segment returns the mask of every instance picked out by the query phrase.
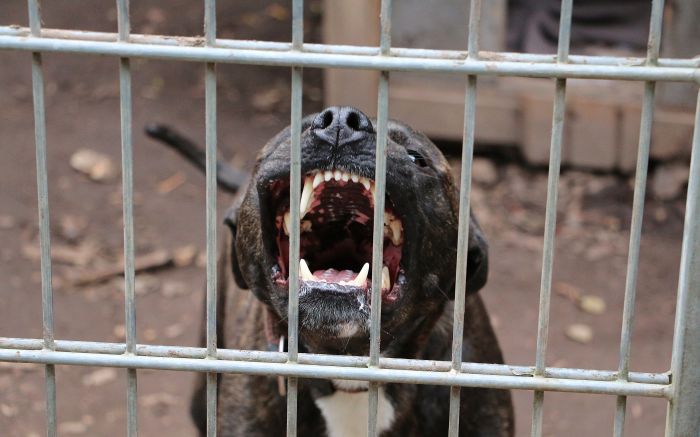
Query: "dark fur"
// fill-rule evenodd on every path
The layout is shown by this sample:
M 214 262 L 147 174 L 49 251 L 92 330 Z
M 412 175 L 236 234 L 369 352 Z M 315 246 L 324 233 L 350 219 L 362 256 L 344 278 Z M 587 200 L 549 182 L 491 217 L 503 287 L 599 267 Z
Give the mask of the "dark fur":
M 404 254 L 406 281 L 403 294 L 396 303 L 382 308 L 382 352 L 384 356 L 450 361 L 458 212 L 457 191 L 447 162 L 437 148 L 423 135 L 400 123 L 391 121 L 389 125 L 389 142 L 387 148 L 387 190 L 403 220 L 405 233 Z M 232 231 L 221 253 L 218 267 L 219 325 L 219 347 L 233 349 L 266 350 L 268 346 L 263 323 L 266 308 L 271 308 L 284 322 L 287 310 L 287 292 L 277 289 L 270 279 L 270 249 L 264 237 L 268 223 L 260 218 L 269 216 L 264 189 L 270 180 L 289 176 L 289 129 L 285 129 L 268 143 L 260 153 L 251 181 L 238 205 L 228 213 L 227 222 Z M 285 434 L 286 399 L 279 395 L 275 377 L 222 374 L 219 379 L 218 430 L 220 436 L 276 436 Z M 365 321 L 369 314 L 359 311 L 346 301 L 312 290 L 300 290 L 300 352 L 366 355 L 368 351 L 368 331 L 361 332 L 350 341 L 339 341 L 333 337 L 332 324 L 339 320 Z M 464 331 L 463 360 L 471 362 L 503 363 L 502 355 L 482 301 L 476 292 L 485 284 L 488 266 L 487 244 L 476 221 L 470 221 L 467 290 Z M 386 393 L 396 412 L 394 424 L 383 436 L 445 435 L 448 422 L 449 387 L 386 384 Z M 332 147 L 312 128 L 313 115 L 302 122 L 302 173 L 316 169 L 338 168 L 369 177 L 374 175 L 374 139 L 373 130 Z M 460 436 L 513 436 L 513 413 L 509 391 L 465 388 L 461 392 Z M 298 435 L 325 435 L 325 422 L 313 399 L 333 392 L 330 382 L 300 380 L 298 399 Z M 205 431 L 204 383 L 202 378 L 193 398 L 192 413 L 199 430 Z M 417 166 L 407 154 L 408 149 L 420 152 L 427 165 Z M 282 321 L 278 331 L 287 332 Z

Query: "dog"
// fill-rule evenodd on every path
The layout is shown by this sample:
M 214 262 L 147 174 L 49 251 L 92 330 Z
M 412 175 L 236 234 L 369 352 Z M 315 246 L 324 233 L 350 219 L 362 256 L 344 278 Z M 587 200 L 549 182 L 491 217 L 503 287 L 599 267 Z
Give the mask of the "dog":
M 372 247 L 376 132 L 373 121 L 359 110 L 349 107 L 331 107 L 302 120 L 301 149 L 302 190 L 300 208 L 299 352 L 327 354 L 368 355 L 369 347 L 371 275 L 382 274 L 381 309 L 381 355 L 387 357 L 450 361 L 459 204 L 458 191 L 445 158 L 429 138 L 398 121 L 388 122 L 383 271 L 370 273 Z M 290 219 L 289 215 L 290 129 L 286 128 L 269 141 L 259 154 L 246 188 L 241 187 L 242 174 L 230 168 L 217 173 L 220 186 L 229 191 L 243 191 L 224 219 L 230 231 L 218 262 L 218 341 L 221 348 L 249 350 L 277 350 L 287 331 Z M 218 436 L 283 436 L 286 429 L 286 398 L 278 377 L 220 374 L 218 380 Z M 298 435 L 339 437 L 367 435 L 367 383 L 358 381 L 300 379 L 298 389 Z M 447 434 L 450 387 L 400 384 L 380 384 L 377 427 L 381 436 L 422 436 Z M 478 290 L 486 284 L 488 266 L 488 245 L 476 220 L 470 215 L 462 360 L 472 362 L 503 363 L 502 354 Z M 512 436 L 514 427 L 512 401 L 508 390 L 462 388 L 459 428 L 462 436 Z M 204 157 L 195 146 L 166 128 L 149 128 L 149 134 L 164 141 L 201 166 Z M 191 412 L 199 430 L 205 434 L 205 384 L 202 376 L 194 393 Z

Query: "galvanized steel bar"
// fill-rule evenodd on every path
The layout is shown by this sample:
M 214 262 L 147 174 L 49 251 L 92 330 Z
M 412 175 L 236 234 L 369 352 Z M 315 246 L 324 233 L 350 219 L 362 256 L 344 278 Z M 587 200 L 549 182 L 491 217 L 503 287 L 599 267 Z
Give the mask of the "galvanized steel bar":
M 545 225 L 538 320 L 538 329 L 535 372 L 535 378 L 543 377 L 546 366 L 546 355 L 549 325 L 552 275 L 556 222 L 558 185 L 561 160 L 561 153 L 565 111 L 566 83 L 565 79 L 556 79 L 552 124 Z M 562 0 L 561 6 L 557 55 L 557 65 L 562 65 L 568 62 L 571 23 L 572 19 L 572 0 Z M 542 427 L 544 396 L 544 391 L 535 391 L 533 398 L 533 407 L 531 435 L 537 437 L 542 436 Z
M 454 310 L 453 318 L 452 361 L 451 371 L 456 372 L 461 371 L 465 304 L 466 284 L 468 261 L 468 251 L 470 212 L 471 173 L 474 146 L 476 107 L 476 76 L 468 75 L 465 93 L 465 101 L 462 148 L 457 251 Z M 468 42 L 468 59 L 476 58 L 478 54 L 478 37 L 480 28 L 481 10 L 481 0 L 472 0 L 470 4 Z M 450 390 L 449 420 L 448 435 L 454 437 L 459 436 L 460 404 L 461 387 L 453 385 Z
M 394 58 L 421 58 L 465 61 L 467 57 L 467 51 L 391 47 L 389 54 Z M 579 65 L 593 65 L 629 67 L 646 65 L 646 57 L 628 57 L 589 55 L 570 55 L 568 64 Z M 44 38 L 87 41 L 112 42 L 117 41 L 117 35 L 113 33 L 49 28 L 41 30 Z M 483 61 L 501 61 L 527 63 L 556 63 L 556 55 L 525 53 L 479 51 L 478 58 Z M 326 54 L 331 53 L 337 54 L 375 56 L 381 52 L 378 46 L 366 46 L 323 44 L 307 44 L 303 45 L 306 53 Z M 290 51 L 293 44 L 285 42 L 246 40 L 216 39 L 216 46 L 222 48 L 247 50 Z M 202 37 L 174 37 L 155 35 L 131 34 L 130 41 L 134 43 L 170 46 L 202 46 Z M 662 67 L 681 68 L 700 68 L 700 55 L 693 58 L 684 59 L 676 58 L 660 58 L 657 65 Z M 0 36 L 30 36 L 29 28 L 11 26 L 0 26 Z
M 217 91 L 216 64 L 208 61 L 205 65 L 205 144 L 206 196 L 206 334 L 207 359 L 215 360 L 217 351 L 216 310 L 217 301 L 216 240 L 217 210 L 216 158 L 217 150 Z M 217 374 L 211 371 L 206 377 L 206 413 L 207 437 L 215 437 L 217 433 L 217 422 L 216 418 L 217 404 Z M 207 48 L 211 48 L 216 43 L 216 0 L 205 0 L 204 7 L 204 25 L 205 41 Z
M 43 350 L 53 350 L 55 346 L 54 331 L 51 251 L 50 230 L 50 217 L 48 195 L 45 110 L 44 89 L 44 82 L 42 64 L 42 55 L 35 51 L 32 55 L 32 76 L 37 182 L 38 211 L 40 250 L 40 261 L 42 292 L 42 302 Z M 56 437 L 56 381 L 54 365 L 48 364 L 45 368 L 45 382 L 47 437 Z M 28 0 L 28 7 L 29 22 L 31 30 L 31 36 L 35 38 L 41 38 L 41 21 L 39 0 Z
M 667 414 L 666 437 L 696 437 L 700 435 L 700 359 L 700 175 L 700 93 L 699 91 L 696 106 L 694 131 L 686 207 L 675 321 L 672 363 L 672 395 Z
M 386 151 L 388 132 L 389 91 L 389 71 L 381 71 L 379 76 L 378 91 L 376 138 L 375 171 L 374 184 L 375 182 L 373 225 L 373 234 L 371 292 L 370 322 L 369 368 L 379 368 L 381 329 L 381 320 L 383 253 L 383 241 L 386 180 Z M 391 45 L 391 22 L 392 4 L 391 0 L 382 0 L 380 14 L 380 57 L 388 57 Z M 375 437 L 377 433 L 377 423 L 379 384 L 375 382 L 369 382 L 368 389 L 368 437 Z
M 289 257 L 290 261 L 288 316 L 288 363 L 296 363 L 298 359 L 298 306 L 300 247 L 300 195 L 302 178 L 301 169 L 301 133 L 303 82 L 302 67 L 291 67 L 291 90 L 290 133 L 291 137 L 290 182 L 290 220 L 292 224 L 290 231 Z M 297 435 L 298 408 L 298 381 L 296 377 L 290 377 L 287 382 L 287 437 L 293 437 Z M 303 51 L 303 0 L 294 0 L 292 6 L 292 49 L 298 51 Z
M 646 82 L 644 88 L 637 160 L 635 178 L 635 183 L 627 267 L 620 346 L 619 371 L 618 377 L 622 380 L 626 380 L 629 376 L 629 369 L 631 338 L 635 311 L 636 291 L 645 196 L 646 192 L 647 174 L 654 109 L 655 82 Z M 653 0 L 647 49 L 647 65 L 654 65 L 658 61 L 664 5 L 664 0 Z M 616 410 L 613 433 L 614 437 L 623 437 L 626 414 L 626 397 L 621 396 L 616 399 Z
M 460 372 L 473 374 L 528 377 L 532 377 L 535 371 L 533 366 L 523 366 L 496 364 L 462 362 Z M 125 353 L 125 343 L 111 343 L 58 340 L 55 343 L 55 350 L 62 352 L 74 352 L 118 355 Z M 297 363 L 302 364 L 342 367 L 368 367 L 369 357 L 299 353 Z M 451 361 L 439 361 L 380 357 L 379 367 L 398 370 L 417 370 L 447 372 L 452 369 Z M 219 349 L 217 351 L 217 358 L 222 360 L 273 363 L 284 363 L 288 361 L 287 353 L 249 350 Z M 549 367 L 544 370 L 546 378 L 565 379 L 575 379 L 597 381 L 616 381 L 618 372 L 609 370 L 578 369 Z M 145 345 L 136 345 L 136 355 L 156 357 L 203 358 L 207 356 L 206 348 L 174 346 Z M 0 337 L 0 349 L 41 350 L 43 343 L 42 339 L 10 338 Z M 668 373 L 655 373 L 629 372 L 629 382 L 663 385 L 670 385 L 670 379 Z
M 390 56 L 350 55 L 339 53 L 319 53 L 287 51 L 251 50 L 178 45 L 126 44 L 112 42 L 41 38 L 37 39 L 12 36 L 0 36 L 0 49 L 81 54 L 96 54 L 108 56 L 172 60 L 278 66 L 295 66 L 319 68 L 340 68 L 373 70 L 431 72 L 502 76 L 514 76 L 548 78 L 569 78 L 612 79 L 642 81 L 663 81 L 700 82 L 700 69 L 685 67 L 657 67 L 620 65 L 597 65 L 543 62 L 522 62 L 495 60 L 470 60 L 457 62 L 453 59 L 414 57 L 397 58 Z
M 126 354 L 135 354 L 136 336 L 135 299 L 134 242 L 133 185 L 133 155 L 132 132 L 132 102 L 130 60 L 126 58 L 120 58 L 119 63 L 120 97 L 120 113 L 121 133 L 123 209 L 124 266 L 125 316 Z M 136 437 L 138 433 L 137 387 L 137 375 L 135 369 L 127 369 L 127 436 Z M 117 0 L 118 24 L 118 38 L 121 43 L 128 43 L 130 30 L 129 7 L 129 0 Z
M 669 398 L 670 387 L 665 385 L 633 383 L 622 381 L 600 381 L 528 377 L 500 375 L 487 375 L 463 373 L 388 369 L 373 367 L 349 367 L 310 365 L 289 363 L 272 363 L 167 357 L 158 357 L 83 353 L 40 350 L 0 349 L 0 361 L 88 366 L 117 367 L 129 367 L 145 369 L 227 373 L 257 375 L 280 375 L 286 377 L 329 379 L 344 379 L 382 383 L 418 384 L 506 389 L 531 390 L 542 390 L 581 393 Z

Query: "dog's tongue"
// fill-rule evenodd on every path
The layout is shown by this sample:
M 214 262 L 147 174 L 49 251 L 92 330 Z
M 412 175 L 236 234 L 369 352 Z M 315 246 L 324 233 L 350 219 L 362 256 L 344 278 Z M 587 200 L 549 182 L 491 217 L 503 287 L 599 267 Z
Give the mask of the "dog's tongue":
M 317 270 L 313 272 L 313 276 L 321 281 L 337 283 L 342 282 L 350 282 L 358 276 L 358 273 L 354 272 L 351 270 L 345 270 L 339 271 L 335 269 L 331 268 L 326 270 Z

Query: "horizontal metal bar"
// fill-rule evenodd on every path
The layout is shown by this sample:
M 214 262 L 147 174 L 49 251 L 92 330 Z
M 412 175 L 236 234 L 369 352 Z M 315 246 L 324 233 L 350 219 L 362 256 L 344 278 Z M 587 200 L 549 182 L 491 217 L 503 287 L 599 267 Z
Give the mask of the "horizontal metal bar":
M 350 367 L 328 366 L 288 363 L 279 363 L 162 357 L 66 352 L 43 350 L 0 349 L 0 361 L 47 364 L 109 367 L 144 369 L 266 375 L 320 379 L 343 379 L 376 382 L 507 389 L 536 390 L 598 394 L 669 398 L 670 386 L 619 381 L 598 381 L 495 375 L 417 370 L 402 370 L 371 367 Z
M 467 60 L 467 51 L 391 47 L 389 53 L 390 57 L 403 58 L 421 58 L 451 60 Z M 641 66 L 646 65 L 646 58 L 640 57 L 596 56 L 586 55 L 569 55 L 568 63 L 576 65 Z M 117 34 L 113 33 L 75 30 L 53 29 L 42 29 L 41 34 L 44 38 L 110 42 L 117 41 Z M 504 52 L 479 51 L 477 56 L 480 60 L 537 63 L 556 63 L 556 55 Z M 378 46 L 367 46 L 317 44 L 303 44 L 304 53 L 333 53 L 337 54 L 375 56 L 381 54 Z M 247 40 L 217 39 L 215 46 L 222 48 L 246 50 L 287 51 L 293 48 L 293 43 Z M 131 34 L 130 41 L 134 43 L 173 46 L 200 46 L 204 44 L 202 37 L 195 37 Z M 679 68 L 700 68 L 700 56 L 688 59 L 666 58 L 659 59 L 657 65 L 662 67 Z M 30 36 L 29 29 L 17 26 L 0 26 L 0 36 Z
M 343 68 L 376 70 L 453 73 L 480 75 L 538 77 L 543 78 L 573 78 L 660 81 L 694 81 L 700 84 L 700 68 L 687 68 L 643 66 L 576 65 L 568 63 L 558 63 L 519 62 L 475 59 L 464 60 L 381 56 L 353 55 L 333 53 L 314 53 L 295 51 L 250 50 L 178 45 L 167 46 L 132 43 L 106 42 L 8 36 L 0 36 L 0 49 L 40 52 L 105 55 L 110 56 L 203 62 L 231 63 L 276 66 L 292 66 L 322 68 Z
M 125 353 L 126 349 L 124 343 L 114 343 L 56 340 L 55 347 L 57 351 L 66 352 L 118 355 Z M 478 363 L 462 363 L 460 372 L 474 374 L 508 376 L 515 376 L 525 378 L 532 377 L 534 373 L 534 366 L 520 366 Z M 207 357 L 206 348 L 172 346 L 136 345 L 136 354 L 142 356 L 168 358 L 166 357 L 199 359 Z M 367 368 L 369 361 L 368 357 L 300 353 L 297 358 L 300 364 L 308 365 Z M 451 361 L 421 360 L 379 357 L 379 366 L 385 369 L 448 372 L 451 368 Z M 616 371 L 548 367 L 543 374 L 548 378 L 585 380 L 590 381 L 616 381 L 618 377 Z M 272 363 L 286 363 L 287 353 L 226 349 L 217 349 L 217 359 L 227 360 Z M 40 339 L 8 338 L 0 337 L 0 349 L 41 350 L 44 343 Z M 629 381 L 636 383 L 662 385 L 670 384 L 669 374 L 664 373 L 629 372 Z

